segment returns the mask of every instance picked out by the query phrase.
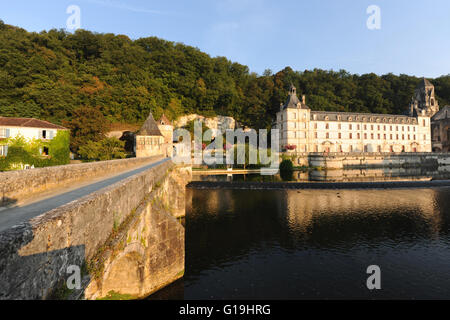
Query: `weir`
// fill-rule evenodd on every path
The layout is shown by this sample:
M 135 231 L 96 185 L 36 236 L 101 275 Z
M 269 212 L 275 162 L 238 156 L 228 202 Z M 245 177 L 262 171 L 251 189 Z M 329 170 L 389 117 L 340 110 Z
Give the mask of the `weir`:
M 0 233 L 0 299 L 99 299 L 110 295 L 137 298 L 145 297 L 184 275 L 184 227 L 179 218 L 185 215 L 185 186 L 191 179 L 191 167 L 179 166 L 167 159 L 158 162 L 155 166 L 8 229 Z M 48 169 L 37 169 L 29 171 L 17 172 L 12 175 L 26 187 L 26 177 L 36 178 L 40 174 L 48 173 Z M 80 270 L 81 287 L 69 289 L 66 282 L 76 269 Z M 114 162 L 114 166 L 131 166 L 134 162 L 143 160 L 127 159 Z M 99 170 L 101 163 L 82 164 L 82 170 L 89 170 L 91 165 Z M 73 177 L 78 165 L 68 166 L 59 169 L 72 172 Z M 148 158 L 146 163 L 156 160 Z M 9 195 L 8 200 L 15 199 Z M 61 179 L 63 184 L 68 182 Z

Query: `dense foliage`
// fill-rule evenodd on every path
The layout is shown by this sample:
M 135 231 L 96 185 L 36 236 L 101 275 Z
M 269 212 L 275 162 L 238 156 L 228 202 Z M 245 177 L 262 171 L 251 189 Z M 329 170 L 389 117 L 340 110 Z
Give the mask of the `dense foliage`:
M 212 58 L 196 48 L 151 37 L 132 41 L 125 35 L 100 34 L 79 30 L 73 34 L 60 30 L 37 33 L 31 33 L 19 28 L 6 25 L 0 21 L 0 115 L 11 116 L 36 117 L 57 123 L 74 118 L 76 109 L 82 106 L 97 108 L 110 122 L 143 123 L 151 110 L 157 119 L 164 112 L 171 119 L 183 114 L 222 115 L 232 116 L 242 123 L 255 128 L 266 128 L 270 126 L 281 103 L 285 101 L 290 82 L 297 86 L 299 94 L 307 94 L 307 104 L 314 110 L 330 110 L 387 113 L 403 113 L 407 107 L 419 79 L 405 75 L 396 76 L 391 74 L 380 76 L 373 74 L 353 75 L 343 71 L 338 72 L 318 70 L 297 72 L 288 67 L 274 75 L 268 70 L 261 76 L 249 72 L 249 68 L 221 57 Z M 450 76 L 432 79 L 441 105 L 450 104 Z
M 63 120 L 63 125 L 70 130 L 71 134 L 70 147 L 72 152 L 78 154 L 79 148 L 85 145 L 90 141 L 97 142 L 105 138 L 105 135 L 108 130 L 108 122 L 102 112 L 96 108 L 83 106 L 74 110 L 70 120 Z
M 18 136 L 6 139 L 1 141 L 0 145 L 8 145 L 8 152 L 6 157 L 0 157 L 0 171 L 19 170 L 23 169 L 24 165 L 34 166 L 35 168 L 68 164 L 70 161 L 69 138 L 69 131 L 58 131 L 57 135 L 51 141 L 45 141 L 38 139 L 27 140 L 22 136 Z M 43 148 L 48 148 L 49 152 L 48 156 L 42 156 Z
M 126 157 L 125 149 L 124 151 L 125 142 L 120 140 L 116 138 L 106 138 L 99 141 L 89 141 L 84 145 L 80 146 L 78 153 L 79 157 L 84 160 L 91 161 L 101 161 L 117 159 L 122 159 Z

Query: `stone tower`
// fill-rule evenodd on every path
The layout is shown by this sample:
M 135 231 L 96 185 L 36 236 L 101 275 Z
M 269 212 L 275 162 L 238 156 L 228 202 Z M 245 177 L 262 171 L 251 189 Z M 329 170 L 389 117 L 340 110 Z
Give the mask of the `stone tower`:
M 417 87 L 411 102 L 410 109 L 410 116 L 424 115 L 431 117 L 436 114 L 439 110 L 439 106 L 437 101 L 435 97 L 435 89 L 432 83 L 426 79 L 424 77 Z
M 159 121 L 157 123 L 159 129 L 164 138 L 164 146 L 163 144 L 164 154 L 168 157 L 172 157 L 173 155 L 173 137 L 174 127 L 168 118 L 163 114 Z

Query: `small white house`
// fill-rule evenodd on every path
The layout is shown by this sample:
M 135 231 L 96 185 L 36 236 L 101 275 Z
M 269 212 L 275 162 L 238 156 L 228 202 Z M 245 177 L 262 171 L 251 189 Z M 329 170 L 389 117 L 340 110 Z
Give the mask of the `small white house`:
M 67 128 L 45 121 L 32 118 L 22 118 L 0 117 L 0 141 L 4 139 L 21 135 L 27 140 L 38 139 L 46 141 L 50 141 L 56 136 L 58 131 L 64 130 L 68 130 Z M 8 145 L 0 145 L 0 156 L 6 156 L 8 151 Z M 48 150 L 42 150 L 42 155 L 48 155 Z

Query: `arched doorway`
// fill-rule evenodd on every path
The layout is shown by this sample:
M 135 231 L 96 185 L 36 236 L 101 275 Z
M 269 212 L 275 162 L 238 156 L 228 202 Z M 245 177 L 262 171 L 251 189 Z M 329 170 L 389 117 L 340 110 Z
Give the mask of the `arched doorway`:
M 324 153 L 328 153 L 333 152 L 335 151 L 333 147 L 334 147 L 334 144 L 333 143 L 329 141 L 326 141 L 322 143 L 322 148 Z

